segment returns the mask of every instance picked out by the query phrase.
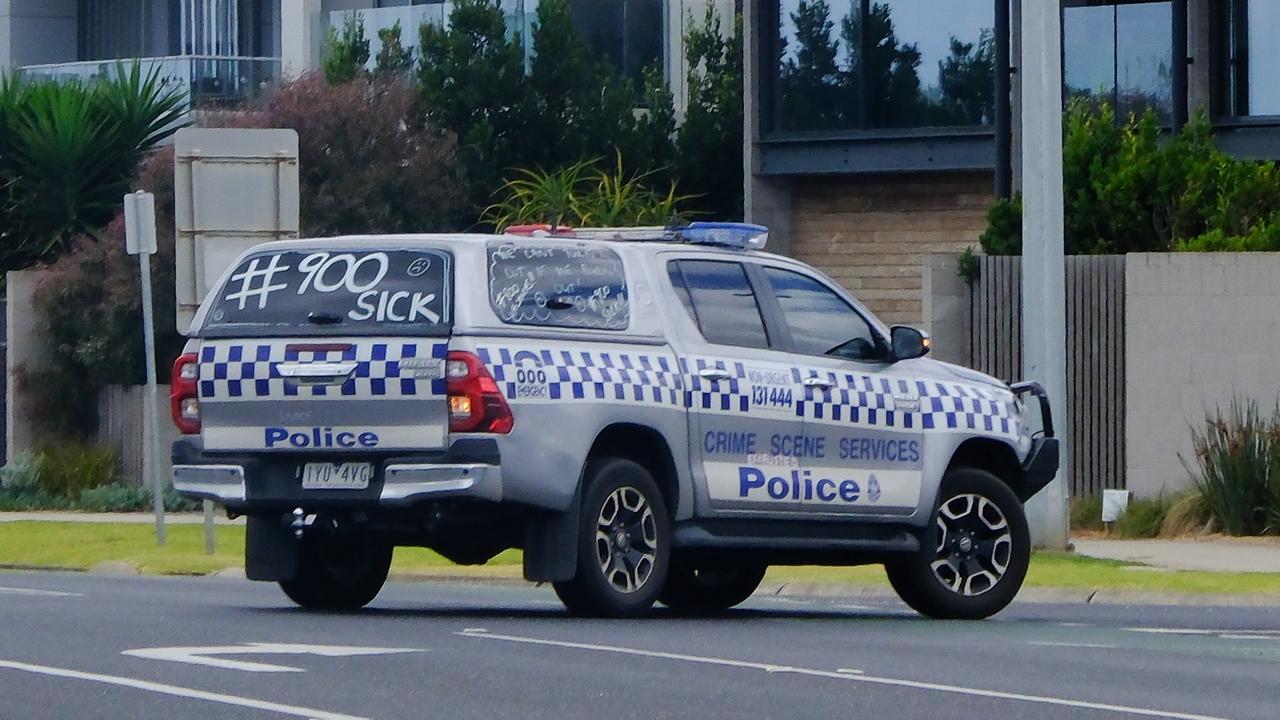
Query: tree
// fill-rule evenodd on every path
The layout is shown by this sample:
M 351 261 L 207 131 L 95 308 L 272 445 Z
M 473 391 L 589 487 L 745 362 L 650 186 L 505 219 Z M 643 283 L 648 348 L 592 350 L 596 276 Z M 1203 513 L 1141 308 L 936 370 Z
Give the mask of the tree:
M 521 165 L 531 147 L 547 140 L 528 133 L 533 117 L 530 86 L 525 73 L 523 48 L 518 38 L 508 39 L 501 7 L 490 0 L 456 0 L 447 27 L 425 24 L 421 27 L 417 74 L 423 109 L 428 122 L 456 133 L 461 147 L 460 157 L 475 190 L 474 205 L 478 208 L 486 205 L 490 193 L 498 187 L 505 169 Z
M 830 8 L 826 0 L 800 0 L 796 10 L 789 15 L 795 27 L 794 54 L 782 60 L 780 80 L 782 99 L 787 109 L 786 117 L 803 120 L 803 129 L 823 129 L 837 126 L 842 116 L 841 79 L 836 60 L 839 52 L 839 44 L 833 37 L 834 24 L 830 17 Z
M 399 19 L 391 27 L 378 30 L 378 36 L 381 43 L 381 47 L 376 58 L 375 73 L 405 74 L 413 67 L 413 52 L 403 46 L 401 37 L 402 31 Z
M 865 107 L 866 126 L 875 128 L 902 127 L 919 124 L 927 104 L 922 94 L 918 71 L 922 58 L 917 44 L 899 42 L 891 16 L 891 6 L 876 1 L 865 19 L 867 43 L 863 47 L 863 21 L 856 7 L 842 22 L 842 36 L 848 49 L 849 67 L 845 77 L 845 86 L 862 89 L 858 96 Z
M 466 226 L 468 218 L 466 183 L 456 158 L 456 141 L 452 133 L 416 119 L 416 92 L 407 79 L 394 76 L 360 79 L 334 86 L 315 74 L 308 74 L 275 89 L 244 112 L 229 116 L 223 122 L 235 127 L 294 128 L 298 134 L 302 233 L 311 236 L 363 233 L 423 232 L 456 230 Z
M 540 0 L 537 10 L 537 20 L 532 35 L 535 52 L 531 65 L 529 79 L 537 107 L 536 119 L 544 128 L 536 135 L 543 140 L 535 145 L 542 153 L 530 155 L 531 164 L 550 165 L 612 155 L 615 148 L 623 152 L 628 162 L 639 161 L 636 144 L 638 127 L 634 111 L 638 103 L 635 86 L 601 59 L 593 57 L 575 31 L 568 0 Z
M 335 27 L 329 27 L 326 39 L 326 53 L 321 65 L 324 76 L 332 84 L 339 84 L 351 81 L 363 71 L 370 56 L 370 43 L 366 36 L 363 21 L 360 14 L 355 11 L 345 14 L 343 27 L 340 34 Z
M 693 197 L 692 204 L 701 211 L 718 219 L 733 220 L 743 218 L 743 71 L 742 20 L 740 15 L 735 16 L 733 31 L 726 38 L 722 33 L 721 22 L 713 7 L 709 6 L 700 23 L 690 20 L 685 42 L 688 65 L 688 100 L 684 122 L 677 131 L 676 172 L 682 190 Z
M 977 43 L 965 43 L 952 36 L 950 40 L 951 55 L 939 63 L 939 87 L 942 95 L 941 103 L 948 124 L 988 125 L 994 121 L 994 85 L 995 59 L 994 36 L 992 30 L 982 29 Z

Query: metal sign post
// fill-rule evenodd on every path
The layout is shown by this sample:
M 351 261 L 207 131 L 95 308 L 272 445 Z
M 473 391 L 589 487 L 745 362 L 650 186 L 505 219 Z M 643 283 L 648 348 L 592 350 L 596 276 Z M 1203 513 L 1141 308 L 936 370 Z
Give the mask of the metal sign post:
M 1068 538 L 1067 490 L 1068 418 L 1065 363 L 1066 345 L 1062 100 L 1061 27 L 1059 2 L 1022 2 L 1022 158 L 1024 203 L 1023 222 L 1023 301 L 1024 378 L 1040 381 L 1047 390 L 1057 422 L 1061 463 L 1055 479 L 1026 504 L 1033 542 L 1038 546 L 1065 550 Z
M 150 256 L 157 251 L 155 223 L 154 198 L 152 194 L 140 191 L 124 196 L 127 253 L 139 255 L 145 354 L 147 376 L 147 424 L 150 462 L 146 463 L 152 489 L 157 540 L 160 545 L 166 544 L 164 505 L 163 474 L 160 470 L 160 441 L 159 437 L 157 375 L 155 356 L 155 340 L 150 269 Z

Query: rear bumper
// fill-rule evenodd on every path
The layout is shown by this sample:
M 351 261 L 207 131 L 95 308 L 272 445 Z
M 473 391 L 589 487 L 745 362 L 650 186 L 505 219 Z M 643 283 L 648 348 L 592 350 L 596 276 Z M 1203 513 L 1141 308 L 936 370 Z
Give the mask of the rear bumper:
M 214 500 L 235 511 L 269 510 L 292 506 L 347 506 L 356 507 L 401 506 L 434 499 L 463 498 L 492 502 L 503 501 L 503 481 L 496 443 L 485 440 L 461 440 L 444 453 L 415 455 L 372 456 L 366 458 L 375 464 L 375 475 L 366 490 L 303 490 L 298 480 L 298 468 L 303 462 L 338 461 L 332 457 L 288 454 L 252 455 L 204 452 L 198 438 L 185 438 L 174 443 L 172 451 L 174 488 L 187 498 Z

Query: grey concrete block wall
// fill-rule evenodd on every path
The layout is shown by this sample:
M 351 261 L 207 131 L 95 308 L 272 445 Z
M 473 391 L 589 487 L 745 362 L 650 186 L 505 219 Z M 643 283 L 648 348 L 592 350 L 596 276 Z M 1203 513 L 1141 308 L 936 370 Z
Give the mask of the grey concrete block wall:
M 1280 282 L 1280 253 L 1132 254 L 1126 258 L 1126 344 L 1127 384 L 1126 389 L 1127 487 L 1140 498 L 1190 488 L 1192 480 L 1179 458 L 1194 462 L 1190 427 L 1202 424 L 1207 413 L 1230 405 L 1233 398 L 1255 400 L 1265 412 L 1273 408 L 1280 397 Z
M 970 362 L 971 327 L 970 322 L 971 288 L 959 275 L 958 264 L 959 254 L 927 254 L 924 259 L 922 300 L 923 304 L 923 329 L 930 334 L 932 342 L 931 356 L 943 361 L 966 365 Z

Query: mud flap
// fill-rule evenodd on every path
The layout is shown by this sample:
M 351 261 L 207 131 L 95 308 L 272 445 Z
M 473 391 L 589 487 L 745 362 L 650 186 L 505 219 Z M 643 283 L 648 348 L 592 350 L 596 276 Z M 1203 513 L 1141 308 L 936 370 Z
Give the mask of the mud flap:
M 290 528 L 279 517 L 268 517 L 248 516 L 247 520 L 245 558 L 245 571 L 248 579 L 259 581 L 286 581 L 294 579 L 298 572 L 301 545 Z
M 581 489 L 579 488 L 568 511 L 563 513 L 549 512 L 539 512 L 531 516 L 526 524 L 523 569 L 525 579 L 532 582 L 564 582 L 572 579 L 576 574 L 580 517 L 580 499 Z

